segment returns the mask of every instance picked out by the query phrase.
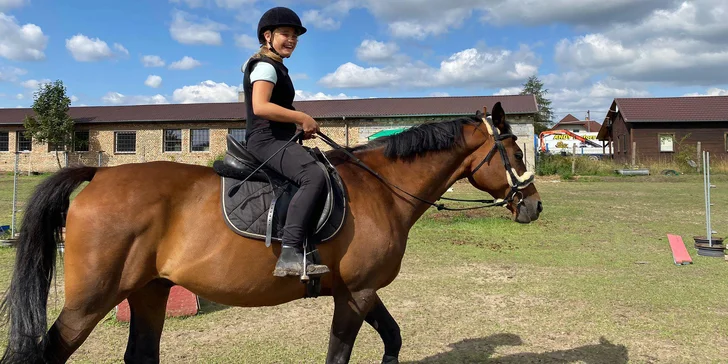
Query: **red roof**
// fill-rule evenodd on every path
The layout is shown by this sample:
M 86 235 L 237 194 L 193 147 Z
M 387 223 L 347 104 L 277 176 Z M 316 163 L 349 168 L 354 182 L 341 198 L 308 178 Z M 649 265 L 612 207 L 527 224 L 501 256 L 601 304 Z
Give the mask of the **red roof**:
M 552 130 L 563 129 L 566 127 L 574 125 L 582 126 L 584 129 L 589 130 L 593 132 L 597 132 L 601 128 L 601 124 L 593 120 L 587 120 L 565 121 L 561 121 L 551 128 Z
M 616 98 L 615 101 L 619 111 L 626 122 L 674 122 L 697 121 L 706 121 L 710 122 L 719 121 L 728 121 L 728 96 L 690 96 L 685 97 L 643 98 Z
M 578 121 L 580 120 L 571 114 L 568 114 L 558 122 L 557 125 L 560 123 L 565 122 L 574 121 Z
M 296 109 L 303 111 L 315 118 L 343 118 L 414 116 L 449 116 L 472 115 L 485 106 L 491 111 L 495 102 L 500 102 L 507 114 L 534 114 L 538 112 L 535 97 L 531 95 L 504 95 L 499 96 L 433 97 L 409 98 L 380 98 L 333 100 L 301 101 L 293 102 Z M 243 102 L 225 103 L 171 104 L 112 106 L 87 106 L 70 108 L 69 114 L 77 123 L 197 121 L 245 121 L 245 108 Z M 0 125 L 15 125 L 22 124 L 25 116 L 34 112 L 29 108 L 18 108 L 14 109 L 0 109 Z

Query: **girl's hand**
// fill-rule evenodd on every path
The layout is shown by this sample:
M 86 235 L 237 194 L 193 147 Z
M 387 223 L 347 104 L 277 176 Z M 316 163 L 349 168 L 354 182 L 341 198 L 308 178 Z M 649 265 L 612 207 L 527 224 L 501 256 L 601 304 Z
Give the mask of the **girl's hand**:
M 300 123 L 301 127 L 304 132 L 304 139 L 310 139 L 314 138 L 315 133 L 319 132 L 319 126 L 317 122 L 310 116 L 302 112 L 302 117 Z

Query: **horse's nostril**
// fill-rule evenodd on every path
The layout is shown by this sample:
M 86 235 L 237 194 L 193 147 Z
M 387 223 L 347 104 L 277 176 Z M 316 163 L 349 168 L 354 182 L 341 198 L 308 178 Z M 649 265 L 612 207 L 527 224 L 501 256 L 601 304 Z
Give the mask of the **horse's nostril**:
M 540 201 L 539 200 L 537 206 L 537 210 L 540 214 L 541 213 L 543 209 L 542 202 Z

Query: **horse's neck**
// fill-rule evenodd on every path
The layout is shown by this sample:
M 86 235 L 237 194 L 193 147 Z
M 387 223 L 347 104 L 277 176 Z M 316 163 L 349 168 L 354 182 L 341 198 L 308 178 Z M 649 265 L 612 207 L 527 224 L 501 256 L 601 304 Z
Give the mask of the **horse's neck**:
M 386 181 L 399 187 L 413 195 L 431 202 L 436 201 L 459 177 L 462 173 L 462 164 L 468 153 L 463 150 L 449 150 L 429 152 L 423 156 L 407 161 L 396 159 L 388 159 L 384 156 L 381 148 L 367 151 L 358 156 L 362 161 L 380 174 Z M 401 220 L 411 226 L 431 205 L 410 197 L 398 190 L 391 188 L 393 194 L 397 212 Z

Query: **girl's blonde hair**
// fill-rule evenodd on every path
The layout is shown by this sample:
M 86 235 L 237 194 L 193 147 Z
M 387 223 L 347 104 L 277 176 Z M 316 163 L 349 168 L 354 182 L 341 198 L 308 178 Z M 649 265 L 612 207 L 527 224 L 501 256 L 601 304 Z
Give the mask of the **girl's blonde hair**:
M 263 56 L 270 58 L 278 62 L 283 62 L 282 57 L 272 51 L 268 48 L 267 43 L 263 43 L 258 51 L 258 52 L 253 55 L 253 58 L 259 58 Z M 275 30 L 274 30 L 272 31 L 271 32 L 271 39 L 273 38 Z

